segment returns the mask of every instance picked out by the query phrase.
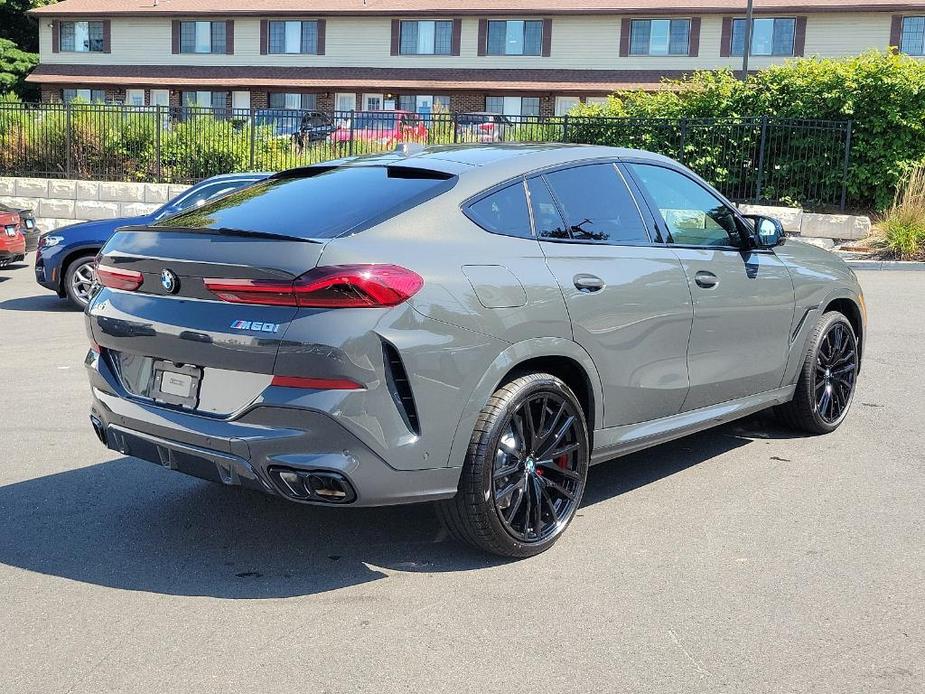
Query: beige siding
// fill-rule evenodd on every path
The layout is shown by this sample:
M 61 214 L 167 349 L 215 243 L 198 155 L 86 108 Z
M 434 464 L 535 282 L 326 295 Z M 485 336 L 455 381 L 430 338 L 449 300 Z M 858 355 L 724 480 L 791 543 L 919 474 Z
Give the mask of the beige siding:
M 721 16 L 705 16 L 702 21 L 699 57 L 619 57 L 621 16 L 564 16 L 553 19 L 552 57 L 478 57 L 477 52 L 478 19 L 463 19 L 461 56 L 390 56 L 390 20 L 386 18 L 332 18 L 327 21 L 326 56 L 259 55 L 259 19 L 240 18 L 235 21 L 235 55 L 172 55 L 171 50 L 171 23 L 169 19 L 149 18 L 112 19 L 112 54 L 70 53 L 52 53 L 50 21 L 44 18 L 40 23 L 40 48 L 42 62 L 71 64 L 296 66 L 499 68 L 667 70 L 687 70 L 701 68 L 736 67 L 741 58 L 720 58 Z M 810 14 L 807 24 L 806 54 L 825 57 L 849 55 L 871 48 L 883 49 L 889 44 L 890 18 L 889 13 Z M 782 59 L 752 58 L 751 65 L 758 68 Z

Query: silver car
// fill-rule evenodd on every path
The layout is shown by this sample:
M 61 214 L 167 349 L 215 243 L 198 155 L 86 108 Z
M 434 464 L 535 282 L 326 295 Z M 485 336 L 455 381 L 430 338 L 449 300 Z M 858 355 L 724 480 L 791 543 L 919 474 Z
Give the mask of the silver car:
M 830 433 L 845 419 L 854 394 L 866 324 L 863 296 L 853 272 L 832 253 L 786 238 L 775 220 L 743 216 L 703 180 L 671 159 L 641 151 L 570 145 L 499 145 L 420 148 L 406 145 L 400 151 L 295 169 L 151 226 L 124 228 L 103 249 L 98 269 L 101 287 L 87 309 L 93 426 L 103 443 L 114 450 L 226 485 L 242 485 L 301 503 L 364 506 L 434 501 L 453 536 L 493 553 L 517 558 L 549 548 L 568 526 L 581 502 L 589 466 L 774 406 L 786 424 L 812 434 Z

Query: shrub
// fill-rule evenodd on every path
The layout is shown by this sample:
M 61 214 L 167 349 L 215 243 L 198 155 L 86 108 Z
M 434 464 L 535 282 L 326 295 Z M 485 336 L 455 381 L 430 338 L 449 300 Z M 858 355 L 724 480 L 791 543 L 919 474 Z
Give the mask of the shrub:
M 885 212 L 879 226 L 887 247 L 897 258 L 906 259 L 925 258 L 925 161 L 910 169 L 897 189 L 893 205 Z

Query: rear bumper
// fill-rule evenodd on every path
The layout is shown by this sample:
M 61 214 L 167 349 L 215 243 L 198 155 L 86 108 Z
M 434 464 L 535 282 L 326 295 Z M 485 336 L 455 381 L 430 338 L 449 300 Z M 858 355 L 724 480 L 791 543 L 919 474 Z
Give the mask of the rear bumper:
M 327 413 L 302 408 L 258 405 L 231 420 L 198 415 L 140 402 L 115 392 L 107 363 L 91 352 L 87 361 L 92 388 L 91 420 L 101 440 L 110 449 L 204 479 L 234 486 L 242 486 L 303 503 L 320 503 L 294 498 L 270 473 L 270 469 L 283 468 L 297 472 L 320 472 L 335 473 L 348 481 L 357 495 L 350 506 L 377 506 L 420 502 L 452 497 L 456 492 L 461 468 L 439 468 L 405 471 L 394 469 Z

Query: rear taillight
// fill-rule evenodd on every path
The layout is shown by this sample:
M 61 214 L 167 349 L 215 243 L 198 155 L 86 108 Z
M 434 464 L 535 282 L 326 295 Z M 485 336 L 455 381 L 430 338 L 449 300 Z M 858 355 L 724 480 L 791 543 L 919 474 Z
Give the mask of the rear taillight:
M 143 276 L 141 272 L 132 270 L 123 269 L 105 265 L 98 264 L 96 268 L 97 277 L 101 285 L 109 288 L 130 291 L 135 291 L 140 287 L 143 281 Z
M 319 378 L 288 376 L 283 376 L 277 375 L 272 378 L 271 385 L 275 386 L 295 388 L 327 390 L 349 390 L 364 389 L 363 385 L 349 379 L 339 378 Z
M 351 308 L 386 307 L 398 305 L 414 295 L 423 285 L 423 279 L 412 271 L 395 265 L 375 264 L 321 267 L 312 270 L 290 283 L 285 283 L 271 280 L 229 279 L 204 279 L 205 287 L 222 300 L 234 303 L 277 305 L 322 308 Z

